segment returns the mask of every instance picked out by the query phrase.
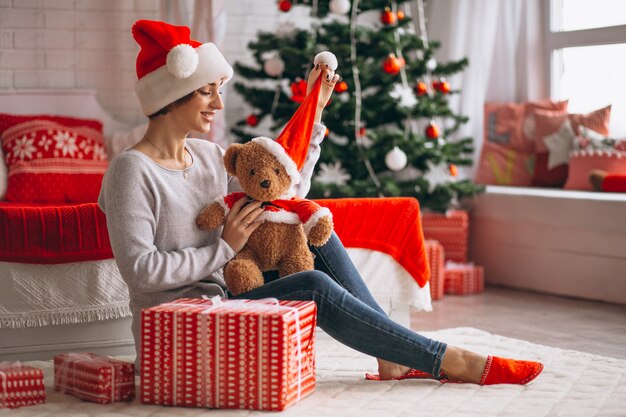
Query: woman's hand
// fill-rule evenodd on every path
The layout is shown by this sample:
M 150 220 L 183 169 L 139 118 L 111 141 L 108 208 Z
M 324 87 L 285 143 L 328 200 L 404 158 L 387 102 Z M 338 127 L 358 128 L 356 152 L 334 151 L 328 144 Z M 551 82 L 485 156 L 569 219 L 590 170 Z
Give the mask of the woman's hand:
M 246 198 L 242 198 L 234 204 L 225 219 L 224 226 L 221 237 L 235 252 L 239 252 L 244 246 L 248 240 L 252 232 L 258 228 L 262 223 L 254 221 L 264 212 L 261 206 L 261 202 L 255 201 L 243 207 L 247 200 Z
M 329 101 L 335 86 L 340 77 L 339 75 L 332 70 L 325 64 L 317 64 L 311 71 L 308 77 L 307 88 L 307 96 L 310 92 L 321 73 L 322 79 L 322 83 L 319 94 L 315 119 L 315 123 L 320 123 L 323 110 Z

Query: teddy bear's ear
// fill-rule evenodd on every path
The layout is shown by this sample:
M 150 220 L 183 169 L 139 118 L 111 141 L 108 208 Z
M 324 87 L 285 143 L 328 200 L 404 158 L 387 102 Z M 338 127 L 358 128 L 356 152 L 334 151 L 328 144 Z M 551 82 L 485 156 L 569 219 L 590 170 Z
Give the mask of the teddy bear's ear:
M 240 151 L 243 150 L 244 146 L 243 144 L 231 144 L 227 148 L 223 158 L 224 163 L 227 173 L 233 176 L 237 175 L 236 174 L 236 161 Z

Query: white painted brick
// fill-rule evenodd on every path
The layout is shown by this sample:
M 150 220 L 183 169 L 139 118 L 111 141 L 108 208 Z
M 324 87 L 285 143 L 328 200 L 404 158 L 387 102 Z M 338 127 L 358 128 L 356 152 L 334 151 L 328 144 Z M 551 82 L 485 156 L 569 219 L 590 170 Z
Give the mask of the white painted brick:
M 88 11 L 76 11 L 76 28 L 84 30 L 126 30 L 130 31 L 133 23 L 137 20 L 133 13 L 128 13 L 112 12 L 108 11 L 104 12 Z
M 0 30 L 0 48 L 4 49 L 8 49 L 13 48 L 13 33 L 12 31 L 4 30 Z
M 74 88 L 74 72 L 65 70 L 25 70 L 23 71 L 16 71 L 14 75 L 14 84 L 15 88 Z
M 74 9 L 75 0 L 13 0 L 13 7 L 21 8 L 38 9 L 59 9 L 70 10 Z
M 134 63 L 136 58 L 136 53 L 129 53 L 109 51 L 85 51 L 80 52 L 77 63 L 77 68 L 82 69 L 113 70 L 118 70 L 125 67 L 130 63 Z
M 75 21 L 76 17 L 76 13 L 72 10 L 61 11 L 59 10 L 45 10 L 45 28 L 67 29 L 65 30 L 74 29 L 76 26 Z
M 134 0 L 134 10 L 138 12 L 152 12 L 156 13 L 160 12 L 161 8 L 161 4 L 160 0 Z M 235 3 L 232 0 L 227 2 Z M 153 18 L 157 16 L 151 17 Z
M 16 30 L 14 33 L 14 47 L 20 49 L 39 49 L 43 48 L 48 49 L 74 49 L 74 31 L 52 30 L 41 30 Z
M 76 2 L 76 10 L 85 10 L 108 11 L 129 11 L 134 9 L 134 5 L 132 0 L 80 0 Z
M 111 50 L 136 51 L 137 47 L 130 30 L 124 31 L 106 31 L 102 30 L 94 31 L 81 30 L 76 32 L 76 49 L 86 49 L 91 50 L 95 49 L 102 50 Z
M 43 27 L 44 23 L 44 13 L 39 10 L 8 8 L 0 8 L 0 25 L 3 29 L 20 28 L 36 28 Z
M 77 59 L 76 56 L 76 52 L 72 51 L 50 51 L 45 53 L 45 68 L 56 69 L 64 69 L 75 68 Z
M 130 93 L 134 95 L 134 88 L 136 79 L 136 75 L 132 72 L 127 71 L 114 73 L 111 71 L 82 70 L 77 72 L 76 77 L 76 86 L 79 88 L 94 88 L 115 91 L 126 94 Z
M 45 63 L 45 58 L 44 53 L 40 52 L 25 51 L 19 50 L 4 50 L 0 52 L 0 60 L 4 68 L 20 69 L 43 68 Z
M 0 88 L 5 89 L 9 89 L 13 88 L 13 71 L 9 70 L 0 70 Z

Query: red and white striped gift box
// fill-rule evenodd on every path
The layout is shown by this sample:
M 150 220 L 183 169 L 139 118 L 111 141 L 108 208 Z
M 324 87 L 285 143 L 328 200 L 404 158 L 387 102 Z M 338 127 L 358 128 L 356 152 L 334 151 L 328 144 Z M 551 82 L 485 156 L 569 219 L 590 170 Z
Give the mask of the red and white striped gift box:
M 181 299 L 142 310 L 141 387 L 141 401 L 146 404 L 217 408 L 230 408 L 281 411 L 315 390 L 315 360 L 314 343 L 316 319 L 316 305 L 313 301 L 224 300 Z
M 54 356 L 54 375 L 55 389 L 87 401 L 103 404 L 122 401 L 132 401 L 135 397 L 135 379 L 134 364 L 91 353 L 69 353 Z
M 41 369 L 29 366 L 22 366 L 17 362 L 0 362 L 0 408 L 15 408 L 45 403 L 46 401 L 46 396 L 43 378 L 43 372 Z
M 425 240 L 425 246 L 428 260 L 431 274 L 429 282 L 431 297 L 432 300 L 438 300 L 444 297 L 444 271 L 445 255 L 443 246 L 437 240 Z
M 476 266 L 472 264 L 463 264 L 447 263 L 444 272 L 444 292 L 447 294 L 451 294 L 464 295 L 484 292 L 484 271 L 482 266 Z
M 436 240 L 444 247 L 446 261 L 461 262 L 467 262 L 468 256 L 469 219 L 467 211 L 461 210 L 450 210 L 444 214 L 436 213 L 422 213 L 422 223 L 424 238 Z

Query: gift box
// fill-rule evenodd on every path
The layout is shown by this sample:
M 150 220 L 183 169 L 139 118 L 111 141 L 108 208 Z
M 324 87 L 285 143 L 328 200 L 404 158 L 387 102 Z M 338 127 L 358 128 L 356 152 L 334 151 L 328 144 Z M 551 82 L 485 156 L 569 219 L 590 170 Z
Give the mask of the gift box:
M 469 219 L 467 211 L 461 210 L 450 210 L 444 214 L 436 213 L 422 213 L 422 226 L 425 239 L 437 240 L 443 246 L 445 253 L 446 261 L 450 261 L 463 263 L 467 262 L 469 227 Z
M 431 273 L 429 282 L 431 297 L 432 300 L 438 300 L 444 297 L 444 264 L 445 254 L 443 246 L 437 240 L 425 240 L 425 247 Z
M 444 272 L 444 292 L 447 294 L 453 294 L 462 295 L 480 293 L 484 291 L 484 271 L 482 266 L 476 266 L 472 264 L 463 264 L 447 263 Z
M 46 401 L 46 396 L 43 378 L 43 372 L 41 369 L 29 366 L 23 366 L 18 362 L 0 362 L 0 408 L 15 408 L 45 403 Z
M 225 300 L 181 299 L 142 310 L 141 338 L 141 402 L 147 404 L 218 408 L 231 408 L 279 411 L 292 405 L 315 390 L 315 366 L 314 345 L 316 318 L 316 303 L 309 301 Z
M 134 364 L 91 353 L 69 353 L 54 356 L 54 378 L 55 390 L 66 393 L 87 401 L 103 404 L 122 401 L 132 401 L 135 397 L 135 379 Z

